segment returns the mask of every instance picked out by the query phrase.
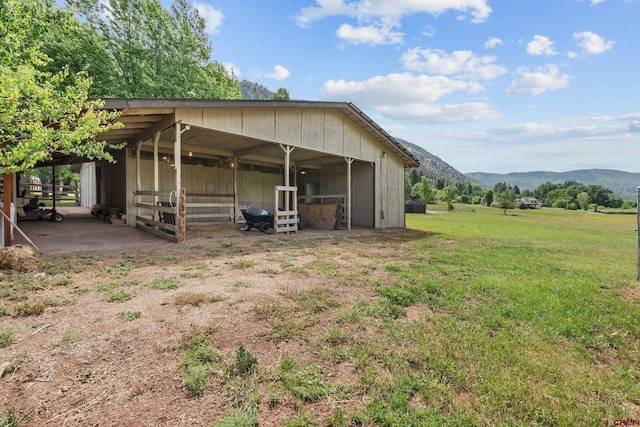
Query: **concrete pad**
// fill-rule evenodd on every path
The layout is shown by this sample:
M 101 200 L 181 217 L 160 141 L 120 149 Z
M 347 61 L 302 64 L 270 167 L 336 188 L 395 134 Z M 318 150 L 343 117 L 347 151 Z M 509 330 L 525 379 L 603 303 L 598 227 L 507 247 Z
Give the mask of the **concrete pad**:
M 158 248 L 175 244 L 126 224 L 110 224 L 91 215 L 89 208 L 75 207 L 62 207 L 57 210 L 65 216 L 63 222 L 53 222 L 48 219 L 33 221 L 19 221 L 18 226 L 33 242 L 38 248 L 42 254 L 59 254 L 104 251 L 114 251 L 138 248 Z M 13 244 L 30 244 L 15 230 Z

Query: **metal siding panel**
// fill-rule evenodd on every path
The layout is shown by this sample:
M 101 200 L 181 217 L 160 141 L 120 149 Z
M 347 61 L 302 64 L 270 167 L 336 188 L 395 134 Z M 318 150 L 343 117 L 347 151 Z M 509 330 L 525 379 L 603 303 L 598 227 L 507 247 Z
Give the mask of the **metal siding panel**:
M 243 129 L 242 133 L 245 135 L 271 141 L 275 141 L 275 112 L 273 108 L 263 109 L 243 109 Z
M 203 112 L 203 126 L 209 128 L 220 130 L 233 133 L 242 133 L 242 128 L 243 118 L 242 109 L 238 108 L 229 109 L 225 108 L 226 109 L 208 109 Z
M 399 195 L 397 190 L 398 186 L 398 175 L 397 177 L 398 166 L 397 159 L 393 158 L 389 158 L 388 183 L 388 227 L 398 227 L 399 221 L 398 207 L 400 203 Z
M 373 161 L 375 159 L 376 147 L 379 144 L 369 135 L 366 132 L 362 131 L 362 136 L 360 146 L 360 150 L 359 154 L 361 158 Z
M 302 114 L 299 109 L 287 108 L 285 109 L 279 108 L 275 110 L 276 112 L 276 117 L 275 132 L 276 140 L 285 144 L 300 145 L 302 137 Z
M 324 110 L 321 109 L 302 110 L 302 140 L 301 142 L 303 147 L 316 150 L 322 150 L 324 146 Z
M 345 152 L 344 135 L 344 116 L 342 113 L 328 109 L 325 114 L 324 146 L 324 151 L 334 154 L 341 154 Z
M 203 108 L 188 108 L 186 109 L 177 109 L 175 115 L 176 121 L 182 121 L 190 124 L 202 126 L 203 124 Z

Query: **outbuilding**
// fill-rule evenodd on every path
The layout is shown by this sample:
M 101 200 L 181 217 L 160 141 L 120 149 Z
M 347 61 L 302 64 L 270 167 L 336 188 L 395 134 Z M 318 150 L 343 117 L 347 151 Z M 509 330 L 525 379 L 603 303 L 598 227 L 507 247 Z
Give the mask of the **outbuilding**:
M 340 102 L 145 99 L 105 99 L 104 109 L 119 111 L 123 127 L 99 135 L 98 139 L 114 144 L 126 142 L 126 149 L 114 151 L 117 163 L 95 162 L 95 169 L 83 167 L 84 181 L 90 182 L 95 179 L 95 194 L 85 194 L 85 199 L 93 199 L 102 207 L 123 218 L 128 224 L 176 241 L 185 240 L 187 224 L 220 221 L 240 221 L 242 209 L 252 205 L 274 213 L 274 232 L 294 232 L 299 212 L 318 217 L 306 224 L 320 227 L 327 212 L 349 229 L 353 226 L 381 229 L 405 226 L 404 203 L 404 184 L 405 168 L 418 166 L 418 160 L 383 129 L 352 103 Z

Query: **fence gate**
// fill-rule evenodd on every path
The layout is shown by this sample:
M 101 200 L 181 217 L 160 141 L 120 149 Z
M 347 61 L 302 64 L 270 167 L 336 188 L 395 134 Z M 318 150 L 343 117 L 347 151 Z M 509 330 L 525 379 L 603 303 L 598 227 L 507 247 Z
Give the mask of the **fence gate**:
M 298 220 L 297 197 L 298 187 L 292 186 L 275 186 L 274 189 L 275 204 L 274 223 L 274 229 L 275 233 L 292 232 L 297 232 L 298 228 Z M 284 208 L 280 209 L 280 200 L 284 200 Z

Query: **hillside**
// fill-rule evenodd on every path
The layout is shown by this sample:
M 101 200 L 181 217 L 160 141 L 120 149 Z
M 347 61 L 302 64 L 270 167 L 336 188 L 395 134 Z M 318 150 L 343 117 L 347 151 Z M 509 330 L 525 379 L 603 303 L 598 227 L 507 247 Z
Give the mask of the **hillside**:
M 498 174 L 479 172 L 467 173 L 466 176 L 481 183 L 481 184 L 491 188 L 498 182 L 505 182 L 511 185 L 517 185 L 521 190 L 528 189 L 533 190 L 545 182 L 558 183 L 563 183 L 567 181 L 574 181 L 588 185 L 592 184 L 599 185 L 612 190 L 615 197 L 620 197 L 626 200 L 637 198 L 637 188 L 640 183 L 640 173 L 634 173 L 615 170 L 601 169 L 589 169 L 587 170 L 578 170 L 560 173 L 544 171 L 524 172 L 504 174 Z
M 396 141 L 403 146 L 420 161 L 420 168 L 425 176 L 432 181 L 439 179 L 443 179 L 448 184 L 454 184 L 460 181 L 463 182 L 468 182 L 473 180 L 467 176 L 466 176 L 438 157 L 430 153 L 422 147 L 400 138 L 395 138 Z
M 249 100 L 268 100 L 273 92 L 266 87 L 257 83 L 251 82 L 247 80 L 243 80 L 240 82 L 240 86 L 242 97 L 242 99 Z

